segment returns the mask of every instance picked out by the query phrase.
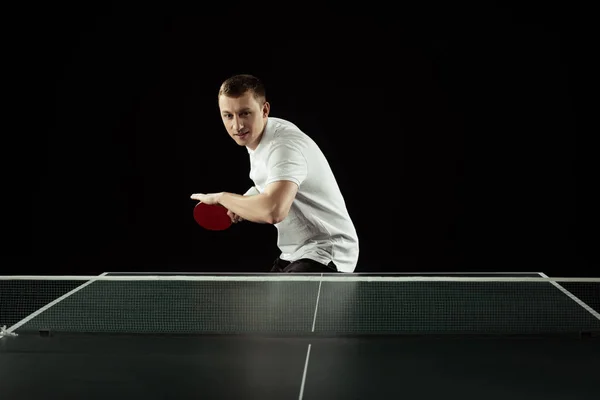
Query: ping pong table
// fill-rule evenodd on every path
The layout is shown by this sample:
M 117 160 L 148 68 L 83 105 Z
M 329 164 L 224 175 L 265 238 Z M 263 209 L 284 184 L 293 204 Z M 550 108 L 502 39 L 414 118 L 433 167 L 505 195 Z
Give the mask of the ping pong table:
M 141 274 L 107 273 L 97 277 L 0 277 L 0 326 L 5 324 L 0 341 L 0 394 L 3 398 L 120 399 L 137 397 L 147 399 L 373 399 L 454 397 L 464 399 L 597 399 L 599 394 L 600 348 L 600 278 L 549 278 L 543 274 L 356 274 Z

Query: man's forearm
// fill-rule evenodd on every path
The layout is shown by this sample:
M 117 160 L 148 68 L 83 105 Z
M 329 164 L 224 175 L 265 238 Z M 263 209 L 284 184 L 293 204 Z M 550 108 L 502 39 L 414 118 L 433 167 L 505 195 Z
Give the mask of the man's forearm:
M 219 197 L 219 203 L 232 212 L 244 219 L 251 222 L 272 224 L 277 222 L 275 217 L 276 205 L 272 199 L 266 194 L 260 194 L 249 196 L 245 196 L 226 192 L 222 192 Z

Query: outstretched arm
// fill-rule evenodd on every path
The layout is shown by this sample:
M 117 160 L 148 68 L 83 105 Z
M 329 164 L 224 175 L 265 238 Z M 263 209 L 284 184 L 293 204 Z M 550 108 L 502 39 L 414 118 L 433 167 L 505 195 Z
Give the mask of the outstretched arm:
M 238 223 L 244 221 L 244 219 L 230 210 L 228 210 L 227 213 L 233 223 Z M 244 196 L 252 196 L 256 195 L 260 193 L 256 187 L 252 185 L 244 194 Z
M 293 201 L 298 191 L 298 187 L 306 178 L 308 170 L 305 157 L 300 150 L 291 143 L 283 143 L 272 147 L 267 158 L 268 179 L 269 183 L 261 194 L 256 189 L 254 196 L 252 189 L 242 195 L 226 192 L 207 194 L 199 193 L 193 194 L 191 198 L 209 204 L 220 204 L 229 210 L 230 219 L 234 215 L 248 221 L 257 223 L 276 224 L 284 220 L 288 214 Z
M 250 196 L 245 196 L 227 192 L 222 192 L 217 195 L 217 202 L 222 205 L 233 213 L 245 220 L 257 223 L 275 224 L 281 222 L 287 215 L 298 190 L 296 183 L 290 181 L 282 180 L 268 184 L 263 193 Z

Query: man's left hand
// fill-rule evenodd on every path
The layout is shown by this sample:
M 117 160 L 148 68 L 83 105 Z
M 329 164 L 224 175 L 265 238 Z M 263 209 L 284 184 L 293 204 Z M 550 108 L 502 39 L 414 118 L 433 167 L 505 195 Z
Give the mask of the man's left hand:
M 191 195 L 191 199 L 197 200 L 203 203 L 211 205 L 219 204 L 220 195 L 222 194 L 218 193 L 206 194 L 200 193 L 196 193 Z

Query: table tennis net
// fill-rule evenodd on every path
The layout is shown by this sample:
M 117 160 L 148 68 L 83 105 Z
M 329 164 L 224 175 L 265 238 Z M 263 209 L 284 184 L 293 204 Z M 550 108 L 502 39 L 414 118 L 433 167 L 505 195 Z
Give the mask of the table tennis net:
M 2 336 L 44 332 L 166 334 L 257 334 L 280 335 L 366 335 L 389 334 L 538 334 L 600 331 L 600 278 L 543 278 L 398 276 L 308 275 L 223 276 L 194 275 L 168 276 L 123 275 L 113 276 L 0 276 L 0 327 L 4 326 Z

